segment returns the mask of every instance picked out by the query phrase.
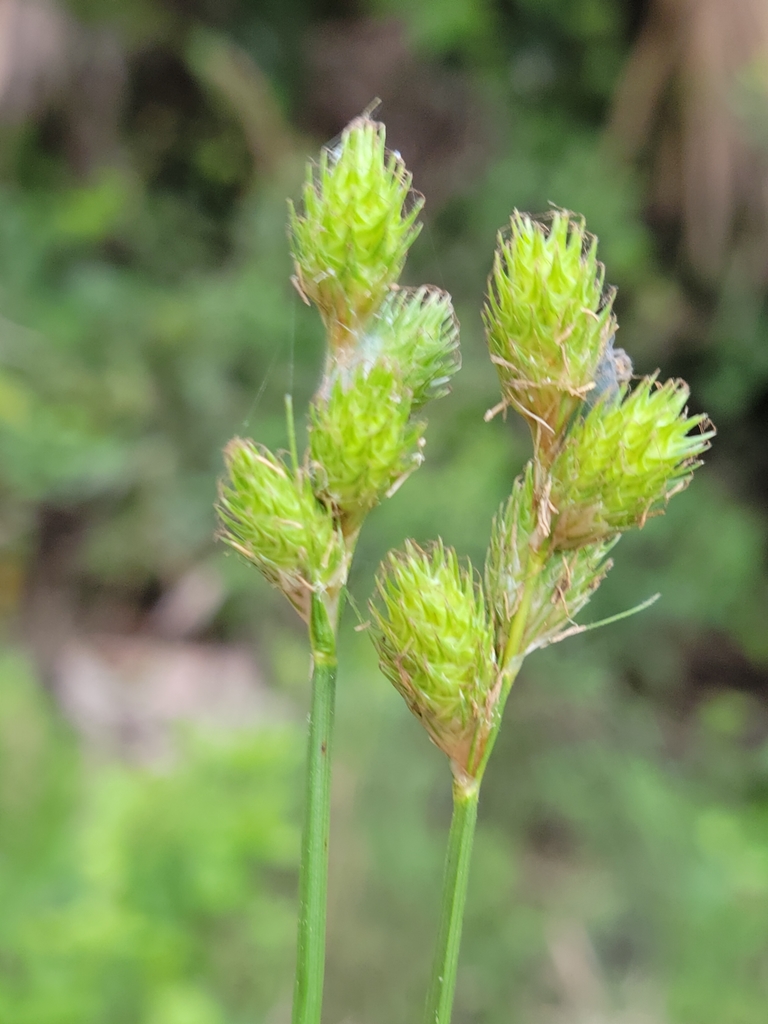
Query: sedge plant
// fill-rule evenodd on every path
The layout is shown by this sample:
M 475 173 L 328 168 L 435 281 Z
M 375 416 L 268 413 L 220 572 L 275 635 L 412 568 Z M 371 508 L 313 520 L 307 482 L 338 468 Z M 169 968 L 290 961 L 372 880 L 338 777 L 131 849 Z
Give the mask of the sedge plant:
M 449 1024 L 452 1010 L 463 916 L 480 789 L 510 691 L 526 655 L 584 629 L 573 621 L 612 566 L 609 554 L 624 531 L 642 527 L 649 518 L 663 512 L 670 498 L 687 486 L 714 432 L 706 416 L 687 414 L 688 389 L 684 381 L 644 377 L 631 388 L 632 365 L 627 355 L 613 344 L 616 330 L 612 291 L 604 287 L 604 270 L 596 255 L 596 242 L 580 219 L 560 210 L 540 220 L 515 212 L 507 232 L 500 235 L 483 312 L 489 352 L 501 382 L 502 401 L 485 416 L 512 409 L 529 423 L 533 453 L 494 520 L 482 580 L 440 541 L 427 551 L 410 542 L 384 560 L 377 576 L 377 596 L 371 604 L 373 637 L 382 669 L 450 763 L 453 786 L 453 813 L 446 856 L 441 917 L 425 1016 L 425 1024 Z
M 308 448 L 299 459 L 290 398 L 286 399 L 289 439 L 288 453 L 274 452 L 251 440 L 234 438 L 225 449 L 226 477 L 221 483 L 218 504 L 221 539 L 258 568 L 266 579 L 286 596 L 308 627 L 312 663 L 305 808 L 299 882 L 299 917 L 293 1024 L 320 1024 L 324 972 L 332 736 L 337 662 L 337 630 L 350 566 L 359 532 L 369 511 L 398 488 L 423 460 L 425 423 L 419 414 L 429 399 L 443 395 L 459 365 L 458 328 L 449 294 L 432 287 L 407 288 L 397 285 L 408 251 L 419 231 L 418 216 L 424 200 L 412 192 L 411 177 L 399 154 L 386 150 L 384 126 L 364 115 L 350 123 L 334 146 L 323 149 L 318 163 L 309 163 L 300 206 L 289 205 L 289 232 L 295 269 L 294 284 L 304 300 L 318 308 L 328 339 L 323 374 L 308 411 Z

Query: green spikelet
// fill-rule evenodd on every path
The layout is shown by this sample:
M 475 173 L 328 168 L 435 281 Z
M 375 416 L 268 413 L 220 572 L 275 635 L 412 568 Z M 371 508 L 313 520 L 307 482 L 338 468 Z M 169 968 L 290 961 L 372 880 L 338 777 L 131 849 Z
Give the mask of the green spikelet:
M 360 344 L 360 359 L 370 363 L 383 358 L 400 369 L 404 386 L 412 393 L 411 405 L 415 412 L 432 399 L 442 397 L 450 391 L 450 379 L 460 368 L 459 327 L 449 294 L 433 287 L 425 286 L 417 289 L 405 288 L 390 292 L 369 324 Z
M 341 377 L 336 379 L 326 400 L 318 400 L 311 406 L 309 439 L 315 490 L 322 501 L 354 530 L 362 518 L 384 495 L 393 491 L 422 461 L 423 423 L 411 422 L 411 399 L 397 372 L 386 363 L 378 363 L 369 369 L 359 365 L 348 382 Z
M 361 116 L 346 127 L 337 146 L 322 150 L 319 165 L 309 167 L 303 191 L 303 205 L 299 212 L 290 204 L 290 233 L 298 287 L 303 295 L 318 307 L 328 330 L 332 350 L 356 345 L 356 334 L 381 305 L 391 285 L 398 281 L 409 249 L 419 231 L 416 220 L 424 199 L 411 194 L 411 176 L 399 155 L 386 150 L 384 125 Z
M 594 377 L 602 354 L 615 330 L 611 294 L 604 296 L 604 269 L 596 257 L 596 240 L 586 232 L 583 221 L 559 210 L 544 223 L 516 211 L 512 216 L 508 236 L 500 235 L 483 315 L 490 354 L 499 376 L 504 402 L 525 417 L 543 454 L 555 447 L 572 416 L 594 386 Z
M 402 552 L 391 553 L 380 568 L 376 585 L 381 604 L 372 603 L 373 635 L 382 669 L 435 742 L 461 771 L 471 776 L 473 765 L 478 761 L 495 716 L 499 691 L 491 631 L 482 595 L 469 570 L 461 567 L 455 552 L 438 542 L 428 553 L 409 541 Z
M 308 479 L 304 474 L 294 475 L 283 462 L 265 448 L 235 437 L 227 446 L 224 453 L 228 479 L 221 483 L 217 511 L 222 525 L 221 538 L 260 569 L 267 580 L 283 592 L 307 622 L 312 590 L 333 590 L 344 567 L 344 551 L 339 534 L 329 513 L 315 498 Z
M 582 418 L 578 418 L 570 431 L 563 450 L 552 467 L 551 501 L 553 506 L 552 537 L 554 546 L 561 549 L 573 548 L 601 540 L 634 527 L 642 527 L 649 516 L 663 512 L 670 497 L 687 486 L 714 433 L 704 415 L 688 416 L 686 411 L 689 389 L 682 380 L 669 380 L 660 386 L 653 377 L 646 377 L 630 394 L 624 386 L 614 398 L 599 402 Z

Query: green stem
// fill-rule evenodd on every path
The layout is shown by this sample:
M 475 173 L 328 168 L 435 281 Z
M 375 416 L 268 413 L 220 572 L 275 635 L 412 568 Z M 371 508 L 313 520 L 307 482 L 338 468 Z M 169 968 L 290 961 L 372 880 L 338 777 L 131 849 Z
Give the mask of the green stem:
M 313 594 L 310 623 L 310 639 L 313 663 L 311 708 L 309 722 L 306 797 L 299 884 L 300 903 L 295 984 L 292 1024 L 319 1024 L 321 1016 L 324 973 L 330 815 L 331 753 L 337 666 L 336 641 L 337 622 L 331 620 L 321 597 Z
M 425 1010 L 425 1024 L 450 1024 L 457 971 L 464 910 L 478 806 L 479 782 L 474 780 L 464 784 L 455 779 L 453 790 L 453 812 L 445 864 L 441 918 L 430 987 Z

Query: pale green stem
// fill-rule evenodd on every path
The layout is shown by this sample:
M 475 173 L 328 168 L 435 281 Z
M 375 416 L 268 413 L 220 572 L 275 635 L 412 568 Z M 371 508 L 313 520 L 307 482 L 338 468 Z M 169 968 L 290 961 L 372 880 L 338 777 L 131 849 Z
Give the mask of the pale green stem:
M 324 976 L 330 817 L 331 756 L 337 665 L 336 641 L 337 615 L 331 619 L 321 597 L 312 594 L 310 637 L 313 663 L 311 703 L 306 778 L 306 794 L 299 883 L 299 917 L 296 970 L 292 1019 L 293 1024 L 320 1024 Z
M 479 781 L 462 784 L 455 780 L 453 790 L 453 811 L 444 871 L 442 911 L 431 980 L 425 1011 L 425 1024 L 449 1024 L 451 1016 L 456 980 L 463 920 L 472 850 L 476 823 L 479 792 Z

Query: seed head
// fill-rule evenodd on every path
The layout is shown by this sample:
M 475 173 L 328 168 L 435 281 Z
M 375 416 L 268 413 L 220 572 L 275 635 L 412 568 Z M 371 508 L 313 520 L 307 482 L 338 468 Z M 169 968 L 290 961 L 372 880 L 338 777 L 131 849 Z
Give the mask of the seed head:
M 425 286 L 417 289 L 403 288 L 390 292 L 370 322 L 360 342 L 360 359 L 370 363 L 383 357 L 399 368 L 404 385 L 411 391 L 413 410 L 418 410 L 430 399 L 444 396 L 450 391 L 450 379 L 459 370 L 461 363 L 459 348 L 459 325 L 454 313 L 450 294 L 433 287 Z
M 662 513 L 670 497 L 687 486 L 714 432 L 705 415 L 687 416 L 686 404 L 690 391 L 683 381 L 671 380 L 659 385 L 653 377 L 645 377 L 632 393 L 624 385 L 613 398 L 605 398 L 574 422 L 561 453 L 554 462 L 551 473 L 552 539 L 555 548 L 568 549 L 599 541 L 636 526 L 641 528 L 649 516 Z
M 399 154 L 386 151 L 384 125 L 362 116 L 349 123 L 336 147 L 323 149 L 319 164 L 308 168 L 300 212 L 289 202 L 289 223 L 297 286 L 304 297 L 317 305 L 328 330 L 333 348 L 343 349 L 356 343 L 356 334 L 381 305 L 391 285 L 399 279 L 408 251 L 419 231 L 416 220 L 424 199 L 411 195 L 411 176 Z
M 284 463 L 265 448 L 236 437 L 227 446 L 224 453 L 228 477 L 220 486 L 217 510 L 222 527 L 220 538 L 257 566 L 270 583 L 283 591 L 302 617 L 308 621 L 312 590 L 332 590 L 338 583 L 344 560 L 343 544 L 330 514 L 315 498 L 306 474 L 293 474 Z
M 423 723 L 434 743 L 447 754 L 457 768 L 470 776 L 480 756 L 494 719 L 499 691 L 491 631 L 481 591 L 468 569 L 462 568 L 454 551 L 438 542 L 428 553 L 409 541 L 402 552 L 390 553 L 381 566 L 377 578 L 378 604 L 372 602 L 373 634 L 382 670 L 401 694 L 414 715 Z
M 515 211 L 507 237 L 500 234 L 484 310 L 484 321 L 490 354 L 499 375 L 505 404 L 513 407 L 527 419 L 538 446 L 544 451 L 553 450 L 575 411 L 594 386 L 595 373 L 602 354 L 615 329 L 611 293 L 604 295 L 604 269 L 596 257 L 596 239 L 586 232 L 583 221 L 558 210 L 545 223 Z
M 328 399 L 317 399 L 310 408 L 310 424 L 309 442 L 315 490 L 318 496 L 334 513 L 342 518 L 348 531 L 356 529 L 367 512 L 379 502 L 384 495 L 393 491 L 422 461 L 424 423 L 411 422 L 411 397 L 397 371 L 386 362 L 377 362 L 370 369 L 360 364 L 347 381 L 340 375 L 332 385 Z

